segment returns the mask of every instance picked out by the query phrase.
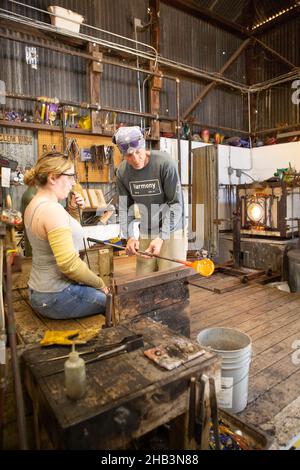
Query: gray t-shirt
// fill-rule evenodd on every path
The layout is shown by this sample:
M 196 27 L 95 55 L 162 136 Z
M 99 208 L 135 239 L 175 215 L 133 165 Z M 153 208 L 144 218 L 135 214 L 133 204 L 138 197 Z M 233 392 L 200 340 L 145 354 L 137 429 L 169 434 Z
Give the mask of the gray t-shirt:
M 170 238 L 170 234 L 184 228 L 184 207 L 183 196 L 178 172 L 176 164 L 167 153 L 159 151 L 151 151 L 149 163 L 143 168 L 139 170 L 135 170 L 124 160 L 120 165 L 117 171 L 117 186 L 119 193 L 119 209 L 120 223 L 123 236 L 127 238 L 133 237 L 133 225 L 134 215 L 133 204 L 137 203 L 141 215 L 140 234 L 147 237 L 154 238 L 159 237 L 165 240 Z

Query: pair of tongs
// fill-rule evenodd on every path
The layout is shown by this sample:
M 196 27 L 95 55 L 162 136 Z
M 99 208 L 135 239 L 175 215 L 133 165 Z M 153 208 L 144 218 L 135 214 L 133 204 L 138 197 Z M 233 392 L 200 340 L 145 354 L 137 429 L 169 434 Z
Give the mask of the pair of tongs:
M 139 335 L 135 335 L 124 337 L 121 341 L 114 343 L 112 343 L 89 349 L 84 351 L 78 352 L 79 355 L 83 355 L 90 354 L 98 352 L 104 352 L 113 350 L 119 347 L 121 347 L 135 340 L 135 339 L 138 340 L 142 339 L 142 334 L 137 334 Z M 35 363 L 36 364 L 46 362 L 53 362 L 59 360 L 66 359 L 69 357 L 69 353 L 65 355 L 59 356 L 53 358 L 47 359 L 43 359 Z

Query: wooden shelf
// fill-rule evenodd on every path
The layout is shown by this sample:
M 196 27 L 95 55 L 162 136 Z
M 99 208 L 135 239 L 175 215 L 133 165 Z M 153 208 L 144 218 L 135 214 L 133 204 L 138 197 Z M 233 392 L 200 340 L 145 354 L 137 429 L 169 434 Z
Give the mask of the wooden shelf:
M 33 123 L 21 122 L 8 121 L 4 120 L 0 120 L 0 126 L 14 128 L 33 130 L 41 130 L 55 132 L 62 132 L 62 128 L 59 126 L 55 126 L 44 124 Z M 95 133 L 84 129 L 76 128 L 71 128 L 66 128 L 66 133 L 73 134 L 95 135 L 100 136 L 110 137 L 114 134 L 110 133 Z

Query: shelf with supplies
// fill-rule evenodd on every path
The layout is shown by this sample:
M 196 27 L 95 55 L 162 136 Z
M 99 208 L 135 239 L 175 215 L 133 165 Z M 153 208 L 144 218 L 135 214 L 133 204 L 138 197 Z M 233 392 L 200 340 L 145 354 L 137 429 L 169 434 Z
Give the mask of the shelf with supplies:
M 44 131 L 58 132 L 62 133 L 62 129 L 60 126 L 56 126 L 47 124 L 43 124 L 27 122 L 19 122 L 3 120 L 0 120 L 0 126 L 11 128 Z M 110 132 L 96 133 L 89 130 L 78 128 L 68 127 L 65 129 L 66 133 L 80 134 L 84 135 L 97 136 L 110 137 L 114 134 Z

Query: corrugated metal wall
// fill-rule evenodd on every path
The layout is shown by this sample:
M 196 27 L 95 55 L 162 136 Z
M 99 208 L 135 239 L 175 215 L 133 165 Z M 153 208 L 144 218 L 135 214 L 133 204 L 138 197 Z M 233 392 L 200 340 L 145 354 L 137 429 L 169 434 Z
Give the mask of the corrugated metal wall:
M 86 70 L 86 60 L 38 48 L 39 62 L 37 71 L 25 63 L 25 44 L 5 40 L 1 40 L 0 57 L 0 79 L 5 80 L 7 90 L 37 95 L 44 95 L 77 101 L 87 101 Z M 161 54 L 167 58 L 212 72 L 219 70 L 240 45 L 242 41 L 238 37 L 197 18 L 191 16 L 166 5 L 161 2 Z M 134 38 L 132 23 L 133 16 L 140 18 L 143 22 L 147 22 L 148 0 L 58 0 L 54 3 L 84 15 L 86 23 L 129 37 Z M 247 129 L 247 100 L 240 94 L 218 86 L 193 112 L 196 119 L 202 122 L 234 128 Z M 139 111 L 139 103 L 136 72 L 105 65 L 101 85 L 101 101 L 103 105 Z M 258 100 L 258 113 L 257 122 L 259 127 L 273 127 L 279 122 L 297 123 L 299 113 L 289 98 L 290 84 L 276 89 L 269 93 L 261 93 Z M 299 66 L 299 53 L 300 18 L 294 20 L 270 31 L 261 38 L 269 45 Z M 262 81 L 284 72 L 286 68 L 280 66 L 271 58 L 258 51 L 256 65 L 257 81 Z M 180 107 L 182 113 L 197 96 L 206 83 L 182 80 Z M 175 115 L 175 83 L 164 80 L 161 98 L 161 114 Z M 230 79 L 245 83 L 246 77 L 244 53 L 225 75 Z M 14 5 L 5 0 L 3 5 L 17 12 L 49 22 L 49 17 L 38 12 L 33 12 L 20 6 Z M 27 0 L 27 4 L 46 9 L 48 5 L 53 4 L 53 0 Z M 140 119 L 127 116 L 118 116 L 119 120 L 131 123 L 139 123 Z M 232 11 L 236 13 L 242 8 L 240 0 L 232 1 Z M 149 43 L 149 32 L 137 34 L 140 41 Z M 112 40 L 112 38 L 99 32 L 90 30 L 90 34 Z M 216 2 L 208 1 L 203 6 L 216 8 Z M 142 73 L 141 82 L 146 77 Z M 27 108 L 33 105 L 26 103 Z
M 299 123 L 299 105 L 292 103 L 292 95 L 295 90 L 291 88 L 292 82 L 291 81 L 262 92 L 258 94 L 257 119 L 258 129 L 268 129 L 284 125 L 290 125 Z M 292 20 L 268 31 L 261 38 L 267 45 L 281 54 L 296 66 L 300 67 L 300 17 L 297 17 Z M 266 81 L 272 78 L 289 72 L 289 68 L 279 63 L 272 57 L 268 54 L 262 54 L 260 49 L 257 56 L 257 62 L 256 77 L 258 82 Z
M 1 39 L 0 58 L 0 79 L 5 81 L 7 91 L 38 96 L 48 96 L 62 98 L 68 100 L 79 101 L 83 101 L 87 100 L 86 74 L 86 60 L 77 57 L 58 53 L 41 47 L 37 48 L 38 58 L 38 65 L 37 70 L 26 64 L 26 55 L 25 50 L 26 44 L 4 39 Z M 27 109 L 33 105 L 21 101 L 16 105 L 20 109 Z M 30 36 L 18 33 L 18 37 L 23 39 Z
M 212 25 L 161 3 L 161 53 L 164 57 L 202 69 L 212 72 L 219 71 L 241 44 L 242 40 L 235 36 Z M 245 129 L 247 125 L 244 116 L 244 100 L 241 94 L 232 93 L 230 90 L 218 87 L 207 96 L 202 103 L 195 108 L 192 116 L 204 123 L 219 125 L 240 129 Z M 208 82 L 197 83 L 185 80 L 181 82 L 181 112 L 185 111 L 196 98 Z M 175 87 L 173 83 L 165 80 L 162 98 L 162 110 L 164 115 L 168 109 L 170 115 L 175 115 Z M 233 80 L 245 83 L 245 56 L 243 55 L 226 71 L 225 76 Z

